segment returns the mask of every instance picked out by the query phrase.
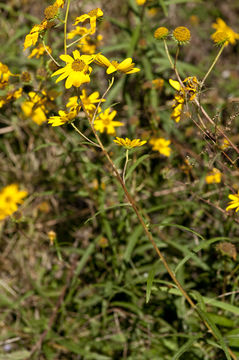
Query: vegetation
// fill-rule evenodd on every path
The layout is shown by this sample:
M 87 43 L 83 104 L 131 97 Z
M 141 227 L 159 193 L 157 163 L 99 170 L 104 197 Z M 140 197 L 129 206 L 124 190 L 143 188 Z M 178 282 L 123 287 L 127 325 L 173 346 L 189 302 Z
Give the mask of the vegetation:
M 0 163 L 1 173 L 0 206 L 1 271 L 0 286 L 0 360 L 46 359 L 51 360 L 71 359 L 98 360 L 122 359 L 135 360 L 173 359 L 232 360 L 239 358 L 238 257 L 237 253 L 239 196 L 238 175 L 238 101 L 239 97 L 237 64 L 239 31 L 237 24 L 239 4 L 177 0 L 127 0 L 120 2 L 60 0 L 53 1 L 13 0 L 8 2 L 0 2 L 1 20 L 0 94 L 1 120 Z

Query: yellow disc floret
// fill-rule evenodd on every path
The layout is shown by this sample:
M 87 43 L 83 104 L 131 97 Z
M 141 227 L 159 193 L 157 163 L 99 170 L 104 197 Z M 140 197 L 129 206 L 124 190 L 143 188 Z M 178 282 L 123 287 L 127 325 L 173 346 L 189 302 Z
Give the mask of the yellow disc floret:
M 228 42 L 229 38 L 229 36 L 227 32 L 223 31 L 217 31 L 219 32 L 215 32 L 212 36 L 212 38 L 215 43 L 215 44 L 220 46 L 227 42 Z
M 165 27 L 160 27 L 156 29 L 154 33 L 154 37 L 159 40 L 164 39 L 168 36 L 169 32 L 169 30 Z
M 181 27 L 177 27 L 173 32 L 173 37 L 176 42 L 180 45 L 182 45 L 188 43 L 190 41 L 191 35 L 189 29 L 183 26 L 179 26 Z
M 53 19 L 58 13 L 58 6 L 53 4 L 53 5 L 48 6 L 44 11 L 45 18 L 48 20 Z

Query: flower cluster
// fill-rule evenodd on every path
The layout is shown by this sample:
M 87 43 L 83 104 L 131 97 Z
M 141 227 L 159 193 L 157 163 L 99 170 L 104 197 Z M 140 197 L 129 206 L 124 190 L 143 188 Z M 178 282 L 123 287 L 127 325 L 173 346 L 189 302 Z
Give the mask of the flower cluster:
M 29 58 L 37 57 L 35 58 L 39 59 L 45 52 L 48 52 L 50 55 L 52 51 L 50 47 L 49 46 L 45 46 L 41 43 L 39 43 L 38 46 L 33 49 L 31 53 L 28 57 Z
M 86 90 L 82 88 L 82 92 L 80 96 L 81 97 L 75 96 L 70 97 L 66 105 L 66 107 L 70 110 L 66 111 L 60 110 L 57 116 L 52 116 L 48 119 L 48 123 L 52 125 L 53 126 L 60 126 L 71 122 L 75 120 L 75 119 L 78 115 L 81 109 L 82 104 L 83 106 L 85 111 L 87 111 L 88 115 L 93 118 L 93 115 L 96 110 L 96 104 L 100 102 L 104 102 L 106 100 L 104 99 L 100 99 L 99 96 L 99 92 L 94 92 L 88 96 Z M 99 107 L 98 111 L 101 111 L 101 108 Z
M 10 71 L 7 65 L 4 64 L 0 62 L 0 89 L 3 88 L 5 88 L 7 84 L 8 85 L 9 78 L 12 74 L 13 75 Z
M 6 104 L 13 100 L 15 100 L 19 98 L 20 96 L 21 98 L 22 92 L 22 88 L 20 88 L 16 90 L 10 90 L 6 95 L 2 96 L 0 96 L 0 108 L 4 106 Z
M 75 21 L 74 25 L 76 25 L 79 23 L 86 22 L 84 21 L 89 20 L 90 22 L 90 28 L 89 32 L 90 34 L 94 34 L 96 30 L 96 19 L 103 16 L 103 11 L 99 8 L 97 8 L 92 10 L 86 14 L 84 14 L 76 18 Z
M 19 188 L 17 184 L 12 184 L 3 188 L 0 192 L 0 221 L 13 214 L 18 208 L 18 204 L 22 204 L 23 203 L 23 199 L 28 195 L 27 191 L 21 190 L 19 190 Z
M 225 43 L 226 47 L 230 42 L 230 44 L 235 45 L 237 40 L 239 39 L 239 34 L 233 31 L 222 19 L 218 18 L 216 19 L 216 23 L 213 23 L 212 26 L 215 30 L 216 28 L 216 32 L 211 35 L 211 37 L 216 44 L 221 45 Z
M 47 29 L 48 29 L 55 24 L 51 21 L 56 17 L 57 17 L 59 8 L 62 8 L 64 5 L 64 0 L 56 0 L 53 5 L 48 6 L 45 10 L 44 13 L 45 17 L 41 23 L 39 24 L 34 25 L 32 29 L 30 30 L 29 34 L 26 35 L 24 43 L 24 50 L 31 46 L 34 46 L 37 42 L 39 38 L 39 36 L 44 34 Z
M 87 29 L 86 27 L 76 26 L 75 29 L 71 30 L 67 35 L 67 39 L 72 39 L 76 37 L 76 36 L 80 36 L 80 38 L 75 42 L 78 42 L 78 47 L 83 54 L 87 54 L 90 55 L 95 54 L 96 50 L 103 38 L 103 36 L 101 35 L 97 35 L 93 40 L 92 36 L 93 34 L 91 29 Z M 102 14 L 103 16 L 103 11 Z
M 50 97 L 51 96 L 49 100 L 45 91 L 40 92 L 42 93 L 37 93 L 33 91 L 30 91 L 28 95 L 29 99 L 22 102 L 21 107 L 25 117 L 27 118 L 31 118 L 36 124 L 41 125 L 47 120 L 46 114 L 48 113 L 48 107 L 47 109 L 48 101 L 50 100 L 54 100 L 54 99 L 57 94 L 50 94 Z
M 154 151 L 158 151 L 161 154 L 167 157 L 169 157 L 171 152 L 171 148 L 169 146 L 171 142 L 170 140 L 167 140 L 163 138 L 154 138 L 149 141 L 149 142 L 152 146 L 152 148 Z
M 218 169 L 214 168 L 213 168 L 211 172 L 206 176 L 206 183 L 209 184 L 215 183 L 219 183 L 221 182 L 221 178 L 222 174 L 221 173 Z
M 183 109 L 184 104 L 186 100 L 190 101 L 194 100 L 196 96 L 198 91 L 199 83 L 196 77 L 194 76 L 192 77 L 188 77 L 183 81 L 182 85 L 177 81 L 170 79 L 169 80 L 170 85 L 174 88 L 177 92 L 174 97 L 173 107 L 173 111 L 171 115 L 171 118 L 175 120 L 175 122 L 179 122 L 180 120 Z

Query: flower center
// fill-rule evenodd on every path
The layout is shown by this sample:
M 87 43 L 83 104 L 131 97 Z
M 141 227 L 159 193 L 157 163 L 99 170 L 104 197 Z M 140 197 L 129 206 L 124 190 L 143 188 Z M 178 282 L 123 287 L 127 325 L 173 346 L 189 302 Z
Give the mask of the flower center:
M 106 127 L 107 126 L 110 124 L 111 120 L 109 118 L 105 118 L 104 120 L 103 118 L 103 123 Z
M 159 27 L 159 29 L 158 27 L 154 33 L 154 37 L 157 39 L 161 39 L 166 38 L 169 32 L 169 30 L 165 27 Z
M 51 20 L 49 19 L 53 19 L 56 16 L 58 12 L 58 8 L 57 5 L 51 5 L 47 7 L 44 12 L 46 19 Z
M 97 9 L 92 9 L 94 10 L 92 10 L 87 14 L 91 17 L 96 17 L 97 15 Z
M 190 32 L 186 27 L 180 26 L 182 27 L 178 27 L 173 31 L 173 35 L 176 40 L 180 42 L 186 42 L 190 40 Z
M 88 67 L 85 63 L 84 61 L 80 60 L 76 60 L 71 64 L 72 70 L 81 72 L 85 70 L 83 69 L 86 69 L 85 73 L 87 71 Z
M 112 61 L 111 64 L 116 68 L 118 68 L 119 63 L 116 61 Z

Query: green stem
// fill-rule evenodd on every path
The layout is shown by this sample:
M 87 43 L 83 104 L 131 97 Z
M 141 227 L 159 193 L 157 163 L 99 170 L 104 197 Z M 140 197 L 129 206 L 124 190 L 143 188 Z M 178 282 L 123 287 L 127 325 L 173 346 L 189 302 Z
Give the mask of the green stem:
M 164 38 L 163 42 L 164 40 L 164 45 L 167 56 L 172 68 L 173 69 L 174 69 L 174 65 L 169 52 L 166 40 Z
M 179 56 L 180 46 L 178 45 L 176 52 L 174 63 L 174 67 L 173 67 L 175 71 L 176 68 L 178 57 Z
M 213 68 L 218 60 L 226 44 L 225 42 L 222 47 L 220 49 L 212 64 L 204 77 L 201 83 L 201 86 L 200 87 L 202 88 L 205 81 L 211 72 Z
M 127 148 L 126 153 L 126 158 L 124 167 L 123 172 L 122 179 L 123 177 L 123 181 L 125 184 L 125 178 L 126 170 L 128 161 L 128 157 L 129 151 Z
M 70 3 L 71 0 L 68 0 L 67 2 L 67 6 L 66 11 L 64 23 L 64 52 L 66 56 L 67 53 L 67 46 L 66 42 L 67 34 L 67 23 L 69 11 Z

